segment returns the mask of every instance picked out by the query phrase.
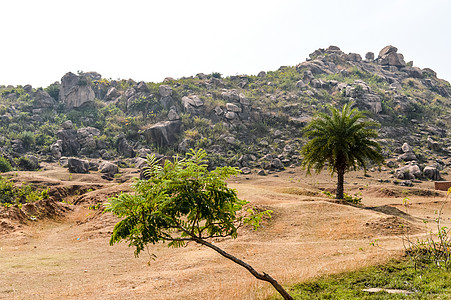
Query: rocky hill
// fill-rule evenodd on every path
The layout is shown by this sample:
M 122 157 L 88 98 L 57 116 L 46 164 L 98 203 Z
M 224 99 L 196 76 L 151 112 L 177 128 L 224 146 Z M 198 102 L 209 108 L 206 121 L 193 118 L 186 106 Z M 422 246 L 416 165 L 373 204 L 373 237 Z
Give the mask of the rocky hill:
M 307 60 L 295 66 L 284 66 L 275 71 L 261 72 L 257 75 L 242 75 L 223 78 L 220 73 L 204 74 L 177 79 L 167 78 L 161 83 L 106 79 L 96 72 L 67 73 L 60 80 L 43 89 L 30 86 L 0 86 L 0 146 L 3 154 L 15 168 L 37 169 L 40 161 L 60 161 L 64 164 L 71 162 L 73 172 L 83 172 L 108 166 L 106 173 L 111 176 L 118 171 L 116 163 L 142 165 L 144 157 L 151 152 L 166 156 L 183 154 L 190 148 L 202 147 L 209 153 L 212 165 L 234 165 L 249 173 L 249 167 L 273 171 L 298 165 L 301 159 L 297 152 L 303 144 L 302 128 L 317 111 L 324 111 L 327 105 L 339 106 L 354 100 L 359 108 L 371 111 L 371 117 L 381 123 L 380 138 L 389 167 L 403 167 L 394 175 L 401 179 L 417 179 L 424 176 L 425 166 L 434 169 L 428 177 L 436 179 L 440 176 L 438 172 L 451 164 L 449 159 L 450 143 L 448 136 L 450 121 L 451 85 L 438 78 L 433 70 L 417 68 L 392 46 L 384 47 L 377 56 L 368 51 L 364 59 L 357 53 L 345 53 L 335 46 L 313 51 Z M 67 157 L 85 158 L 90 161 L 71 160 Z M 408 161 L 416 162 L 404 165 Z

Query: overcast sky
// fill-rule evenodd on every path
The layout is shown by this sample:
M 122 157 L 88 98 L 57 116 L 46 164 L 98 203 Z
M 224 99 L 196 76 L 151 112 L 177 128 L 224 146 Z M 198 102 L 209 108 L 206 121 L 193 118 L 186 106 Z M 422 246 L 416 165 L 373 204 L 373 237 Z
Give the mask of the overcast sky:
M 67 71 L 96 71 L 106 78 L 116 79 L 121 78 L 160 82 L 166 77 L 178 78 L 203 73 L 219 72 L 225 75 L 250 74 L 278 69 L 281 65 L 295 65 L 303 61 L 316 49 L 335 45 L 345 52 L 356 52 L 363 56 L 370 50 L 376 54 L 386 45 L 395 45 L 408 61 L 413 61 L 415 66 L 431 68 L 437 72 L 439 77 L 451 81 L 451 34 L 451 0 L 392 0 L 366 1 L 356 0 L 268 1 L 264 0 L 190 1 L 88 0 L 70 1 L 52 0 L 1 0 L 0 5 L 0 84 L 46 86 L 60 79 Z

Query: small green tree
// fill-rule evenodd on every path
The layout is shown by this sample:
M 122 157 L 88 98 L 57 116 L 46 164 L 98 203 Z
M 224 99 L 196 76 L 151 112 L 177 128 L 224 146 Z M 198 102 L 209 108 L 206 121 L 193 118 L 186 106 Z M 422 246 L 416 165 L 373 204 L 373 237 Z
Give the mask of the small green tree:
M 12 170 L 12 167 L 9 161 L 4 157 L 0 157 L 0 172 L 8 172 Z
M 367 163 L 371 161 L 380 165 L 383 161 L 380 145 L 372 139 L 377 137 L 377 132 L 373 128 L 380 125 L 373 121 L 366 120 L 366 115 L 362 112 L 352 107 L 352 102 L 344 105 L 341 111 L 330 106 L 329 108 L 331 115 L 320 113 L 305 127 L 305 136 L 311 139 L 300 149 L 304 159 L 302 164 L 309 175 L 312 168 L 318 173 L 327 165 L 332 174 L 337 173 L 338 180 L 336 194 L 336 199 L 344 199 L 344 173 L 351 170 L 356 170 L 362 166 L 366 172 Z
M 122 194 L 109 200 L 106 210 L 112 212 L 123 219 L 116 224 L 110 241 L 111 245 L 124 239 L 128 241 L 130 246 L 136 247 L 135 255 L 139 255 L 147 244 L 153 244 L 163 241 L 169 242 L 168 246 L 177 248 L 184 245 L 188 242 L 195 242 L 213 249 L 223 256 L 244 267 L 256 278 L 271 283 L 285 299 L 293 299 L 271 275 L 259 273 L 248 264 L 209 242 L 211 238 L 237 237 L 237 230 L 244 224 L 252 224 L 256 230 L 263 216 L 270 211 L 256 212 L 250 209 L 247 215 L 243 214 L 242 207 L 249 202 L 238 199 L 236 191 L 228 187 L 225 180 L 231 176 L 240 173 L 236 168 L 228 167 L 217 168 L 212 171 L 207 170 L 206 152 L 202 150 L 192 151 L 189 158 L 183 159 L 177 159 L 173 162 L 166 160 L 162 167 L 154 156 L 148 156 L 147 162 L 149 166 L 144 173 L 148 180 L 138 180 L 134 185 L 135 194 Z
M 25 131 L 21 133 L 20 139 L 22 142 L 23 146 L 26 150 L 30 150 L 33 145 L 34 147 L 35 141 L 35 137 L 33 132 L 27 131 Z

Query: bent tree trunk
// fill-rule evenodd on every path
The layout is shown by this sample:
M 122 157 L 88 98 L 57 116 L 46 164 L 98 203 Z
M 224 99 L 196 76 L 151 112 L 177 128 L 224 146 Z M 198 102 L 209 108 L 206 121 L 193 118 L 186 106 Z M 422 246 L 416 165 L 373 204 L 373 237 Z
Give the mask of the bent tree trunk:
M 228 253 L 224 251 L 218 247 L 202 239 L 197 238 L 193 239 L 198 243 L 206 246 L 214 250 L 223 256 L 242 266 L 248 270 L 253 276 L 260 280 L 266 281 L 272 284 L 272 285 L 280 294 L 285 300 L 293 300 L 292 296 L 290 296 L 286 290 L 273 278 L 270 275 L 263 272 L 263 274 L 259 273 L 251 266 L 243 261 Z
M 344 176 L 345 170 L 340 168 L 340 169 L 337 170 L 337 175 L 338 179 L 336 193 L 336 199 L 343 200 L 344 198 Z

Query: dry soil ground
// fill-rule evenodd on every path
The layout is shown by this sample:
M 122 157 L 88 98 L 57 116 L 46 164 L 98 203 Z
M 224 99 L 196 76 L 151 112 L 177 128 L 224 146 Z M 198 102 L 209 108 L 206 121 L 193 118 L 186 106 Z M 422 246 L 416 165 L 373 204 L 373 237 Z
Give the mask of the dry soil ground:
M 149 246 L 149 251 L 158 257 L 153 261 L 145 252 L 138 258 L 134 257 L 133 250 L 124 243 L 109 246 L 109 237 L 117 218 L 87 208 L 93 204 L 106 201 L 108 197 L 121 190 L 129 191 L 129 183 L 106 182 L 99 174 L 69 175 L 66 170 L 49 164 L 42 172 L 12 174 L 15 181 L 33 182 L 37 186 L 51 186 L 55 198 L 66 203 L 51 201 L 27 208 L 27 215 L 3 209 L 0 213 L 0 299 L 262 299 L 274 293 L 270 285 L 264 282 L 259 282 L 243 268 L 229 261 L 210 249 L 193 244 L 179 249 L 167 248 L 165 244 Z M 351 194 L 362 192 L 363 206 L 357 207 L 335 203 L 320 193 L 320 189 L 333 190 L 335 180 L 326 173 L 308 177 L 298 169 L 290 169 L 283 172 L 266 176 L 244 175 L 230 179 L 230 185 L 237 189 L 239 197 L 250 201 L 252 205 L 273 210 L 273 215 L 257 232 L 245 227 L 240 231 L 237 239 L 217 240 L 215 244 L 249 263 L 259 271 L 268 273 L 286 286 L 315 276 L 356 269 L 368 265 L 384 262 L 403 253 L 402 235 L 408 227 L 411 235 L 422 235 L 433 222 L 424 225 L 423 220 L 433 220 L 445 194 L 433 192 L 433 182 L 418 183 L 414 188 L 399 187 L 389 183 L 380 183 L 377 179 L 389 179 L 389 171 L 371 172 L 369 178 L 360 173 L 347 174 L 345 190 Z M 133 170 L 125 170 L 124 180 L 136 175 Z M 443 216 L 449 218 L 451 210 L 446 204 Z M 403 206 L 404 196 L 409 196 L 408 207 Z M 38 216 L 38 221 L 31 221 L 29 216 Z

